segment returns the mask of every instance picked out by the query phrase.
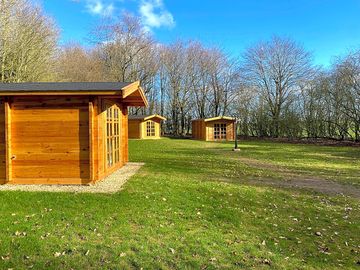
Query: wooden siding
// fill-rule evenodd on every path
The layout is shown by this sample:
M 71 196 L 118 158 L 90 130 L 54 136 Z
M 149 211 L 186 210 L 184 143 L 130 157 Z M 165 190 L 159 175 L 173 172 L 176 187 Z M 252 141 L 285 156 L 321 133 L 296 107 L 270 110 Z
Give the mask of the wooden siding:
M 4 184 L 6 181 L 6 155 L 6 148 L 5 141 L 6 143 L 5 136 L 5 104 L 4 100 L 0 100 L 0 184 Z
M 213 141 L 215 140 L 213 134 L 214 136 L 214 124 L 216 124 L 211 122 L 209 123 L 205 123 L 206 135 L 205 140 L 208 141 Z
M 52 97 L 32 98 L 14 97 L 11 103 L 11 164 L 10 168 L 11 176 L 8 183 L 19 183 L 30 184 L 34 183 L 53 184 L 61 183 L 72 184 L 81 184 L 88 183 L 90 179 L 89 160 L 89 128 L 88 99 L 76 97 L 64 98 Z
M 128 122 L 128 129 L 129 129 L 128 133 L 128 137 L 131 138 L 137 139 L 141 138 L 141 133 L 140 135 L 141 127 L 141 120 L 135 119 L 129 119 Z
M 156 122 L 155 120 L 155 137 L 157 138 L 161 138 L 161 124 L 160 122 Z
M 234 141 L 235 139 L 235 123 L 232 121 L 227 123 L 227 140 L 230 141 Z
M 205 123 L 204 121 L 200 119 L 201 120 L 193 120 L 192 123 L 192 138 L 200 140 L 206 140 L 206 128 Z

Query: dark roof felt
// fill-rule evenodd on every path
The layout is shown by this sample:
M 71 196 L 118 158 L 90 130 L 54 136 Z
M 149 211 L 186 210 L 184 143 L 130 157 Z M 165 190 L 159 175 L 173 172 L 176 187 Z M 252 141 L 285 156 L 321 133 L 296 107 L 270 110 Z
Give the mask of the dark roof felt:
M 147 120 L 153 118 L 160 118 L 161 120 L 165 120 L 167 119 L 159 115 L 155 114 L 150 114 L 148 115 L 129 115 L 128 118 L 130 120 Z
M 145 118 L 151 115 L 130 115 L 129 114 L 128 119 L 139 119 L 140 120 Z
M 35 91 L 33 92 L 42 91 L 102 91 L 117 91 L 133 83 L 129 82 L 40 82 L 36 83 L 0 83 L 0 91 L 18 92 L 22 92 Z

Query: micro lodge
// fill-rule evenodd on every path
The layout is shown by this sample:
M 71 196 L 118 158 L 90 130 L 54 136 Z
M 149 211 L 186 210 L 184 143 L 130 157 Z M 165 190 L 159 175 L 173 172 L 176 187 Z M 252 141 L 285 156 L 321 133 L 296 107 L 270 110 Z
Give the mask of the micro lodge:
M 138 82 L 130 83 L 112 83 L 108 82 L 90 83 L 22 83 L 0 84 L 0 184 L 89 184 L 97 182 L 124 165 L 128 160 L 128 106 L 147 106 L 147 100 Z

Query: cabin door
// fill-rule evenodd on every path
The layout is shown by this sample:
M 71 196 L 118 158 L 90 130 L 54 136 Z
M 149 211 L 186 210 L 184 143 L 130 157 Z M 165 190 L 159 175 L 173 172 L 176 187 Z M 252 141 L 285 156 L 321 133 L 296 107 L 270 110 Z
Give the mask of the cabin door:
M 105 104 L 106 108 L 106 135 L 105 133 L 106 139 L 106 168 L 111 168 L 120 162 L 121 158 L 120 153 L 120 147 L 121 143 L 120 138 L 120 125 L 121 123 L 120 118 L 121 112 L 119 107 L 115 104 L 113 105 L 109 104 Z
M 146 127 L 146 137 L 151 138 L 151 137 L 155 137 L 156 135 L 155 122 L 151 120 L 150 120 L 146 122 L 145 121 Z

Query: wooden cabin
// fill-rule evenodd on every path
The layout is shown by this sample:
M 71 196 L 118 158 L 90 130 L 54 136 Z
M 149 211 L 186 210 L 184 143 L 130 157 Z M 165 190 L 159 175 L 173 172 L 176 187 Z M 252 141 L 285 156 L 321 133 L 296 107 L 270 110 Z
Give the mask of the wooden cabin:
M 157 114 L 152 114 L 154 115 L 143 115 L 129 116 L 128 120 L 129 122 L 129 138 L 144 139 L 159 139 L 161 136 L 161 121 L 163 121 L 167 119 Z
M 0 84 L 0 184 L 90 184 L 100 180 L 123 166 L 128 160 L 128 106 L 147 106 L 147 101 L 141 88 L 139 82 L 129 83 L 98 82 L 94 83 L 74 83 L 26 83 Z
M 211 141 L 233 141 L 235 138 L 235 119 L 231 117 L 221 116 L 212 118 L 192 120 L 192 138 L 200 140 Z

